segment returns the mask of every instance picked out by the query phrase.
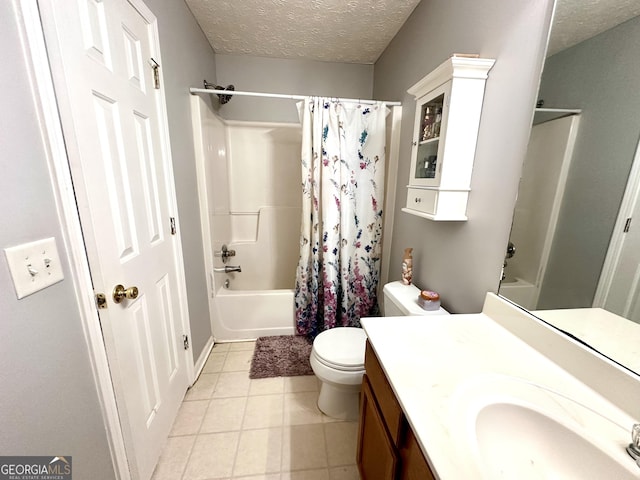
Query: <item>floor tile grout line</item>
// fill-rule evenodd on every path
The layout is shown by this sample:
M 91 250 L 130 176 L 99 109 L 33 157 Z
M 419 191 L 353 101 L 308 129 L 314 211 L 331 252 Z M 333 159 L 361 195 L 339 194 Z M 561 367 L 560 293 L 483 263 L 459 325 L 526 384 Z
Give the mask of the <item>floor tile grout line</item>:
M 187 460 L 184 465 L 182 469 L 182 473 L 180 477 L 181 480 L 184 479 L 185 474 L 190 462 L 194 449 L 196 443 L 200 435 L 200 431 L 204 422 L 204 419 L 209 408 L 211 403 L 211 399 L 210 397 L 205 414 L 201 421 L 197 432 L 194 436 L 195 438 L 191 446 Z M 215 386 L 219 378 L 219 375 L 214 385 L 214 392 L 215 390 Z M 225 353 L 225 362 L 226 360 L 226 351 Z M 210 360 L 208 356 L 207 361 Z M 213 390 L 212 393 L 213 396 Z M 213 348 L 212 351 L 213 353 Z M 197 379 L 196 382 L 197 384 Z
M 324 417 L 323 420 L 321 424 L 322 428 L 322 432 L 325 449 L 325 457 L 327 468 L 328 469 L 330 468 L 329 451 L 327 437 L 326 431 L 326 427 L 327 423 L 325 422 L 324 421 Z M 319 406 L 317 410 L 320 410 Z M 324 412 L 322 415 L 324 416 Z
M 280 439 L 281 444 L 280 447 L 280 478 L 282 478 L 282 473 L 284 465 L 283 466 L 284 460 L 284 445 L 285 411 L 285 392 L 286 388 L 285 381 L 283 378 L 282 385 L 282 411 L 280 421 L 280 426 L 281 430 Z
M 186 472 L 187 468 L 197 440 L 197 435 L 193 435 L 194 439 L 190 447 L 189 452 L 187 459 L 187 460 L 184 464 L 181 470 L 180 479 L 183 479 Z
M 238 434 L 238 441 L 236 447 L 233 461 L 231 471 L 231 478 L 235 477 L 236 463 L 238 458 L 238 454 L 240 445 L 240 442 L 242 435 L 244 424 L 245 417 L 247 409 L 248 399 L 250 387 L 250 382 L 245 395 L 245 400 L 240 427 Z M 226 364 L 226 358 L 225 361 Z

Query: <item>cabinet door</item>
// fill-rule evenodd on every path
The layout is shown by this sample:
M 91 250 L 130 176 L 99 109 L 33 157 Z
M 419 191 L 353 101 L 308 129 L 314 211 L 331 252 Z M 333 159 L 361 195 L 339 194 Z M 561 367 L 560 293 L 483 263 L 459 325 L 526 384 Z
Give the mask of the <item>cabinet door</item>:
M 443 159 L 442 155 L 446 134 L 446 129 L 448 118 L 448 107 L 451 88 L 451 81 L 431 91 L 417 101 L 412 152 L 412 162 L 410 176 L 410 185 L 417 186 L 429 186 L 434 187 L 439 186 Z
M 382 420 L 390 437 L 391 441 L 394 446 L 398 445 L 400 441 L 404 423 L 406 422 L 400 406 L 381 366 L 369 341 L 367 340 L 365 354 L 365 369 L 368 383 L 370 388 L 374 393 L 376 406 L 381 415 Z
M 396 450 L 388 434 L 380 412 L 377 406 L 368 378 L 364 374 L 362 387 L 358 445 L 357 456 L 357 462 L 360 474 L 362 480 L 393 480 L 395 476 L 398 458 Z
M 400 448 L 401 468 L 398 476 L 399 480 L 436 480 L 430 468 L 410 427 L 408 425 L 402 447 Z

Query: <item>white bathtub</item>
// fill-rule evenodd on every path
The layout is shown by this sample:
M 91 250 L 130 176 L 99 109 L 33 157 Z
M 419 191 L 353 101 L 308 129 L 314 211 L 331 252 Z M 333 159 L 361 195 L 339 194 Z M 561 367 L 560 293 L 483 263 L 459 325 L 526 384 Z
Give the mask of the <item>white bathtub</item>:
M 215 342 L 226 341 L 249 340 L 262 336 L 281 335 L 294 335 L 295 320 L 294 315 L 294 293 L 293 289 L 269 290 L 233 290 L 221 288 L 216 291 L 215 300 L 217 318 L 215 332 Z
M 506 279 L 501 282 L 499 292 L 500 295 L 525 308 L 528 310 L 534 310 L 537 302 L 537 290 L 535 285 L 525 280 L 515 277 L 517 278 Z

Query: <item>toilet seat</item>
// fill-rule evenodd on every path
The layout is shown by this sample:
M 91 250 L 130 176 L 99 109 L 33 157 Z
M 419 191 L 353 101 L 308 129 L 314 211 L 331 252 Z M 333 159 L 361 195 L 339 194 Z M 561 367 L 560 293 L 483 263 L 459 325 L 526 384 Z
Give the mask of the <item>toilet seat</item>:
M 342 371 L 364 371 L 364 361 L 365 345 L 367 337 L 365 333 L 361 328 L 351 327 L 339 327 L 333 329 L 327 330 L 318 335 L 313 343 L 312 353 L 320 363 L 330 368 Z

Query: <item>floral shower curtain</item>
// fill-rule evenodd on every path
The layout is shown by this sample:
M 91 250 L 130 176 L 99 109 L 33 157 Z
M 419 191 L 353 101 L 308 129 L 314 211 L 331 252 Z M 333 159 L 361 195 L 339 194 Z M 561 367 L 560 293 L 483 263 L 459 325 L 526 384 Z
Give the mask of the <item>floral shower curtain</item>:
M 374 105 L 361 105 L 354 103 L 342 103 L 324 98 L 313 97 L 305 100 L 302 108 L 302 178 L 303 194 L 300 261 L 297 270 L 295 297 L 297 333 L 313 338 L 324 330 L 339 326 L 359 326 L 359 318 L 373 314 L 377 307 L 376 292 L 378 284 L 382 229 L 382 209 L 384 193 L 386 105 L 380 102 Z

